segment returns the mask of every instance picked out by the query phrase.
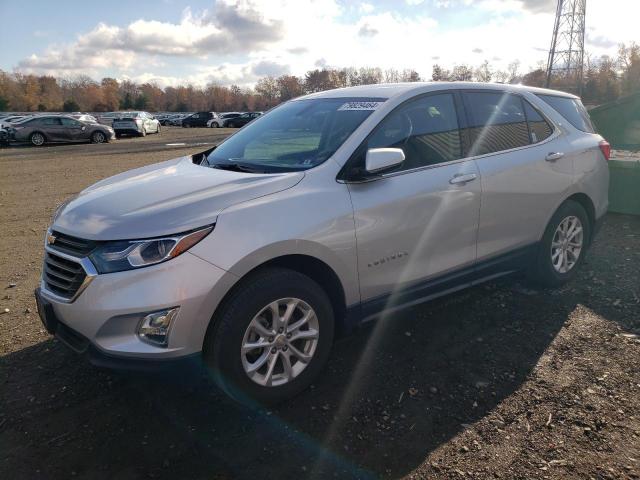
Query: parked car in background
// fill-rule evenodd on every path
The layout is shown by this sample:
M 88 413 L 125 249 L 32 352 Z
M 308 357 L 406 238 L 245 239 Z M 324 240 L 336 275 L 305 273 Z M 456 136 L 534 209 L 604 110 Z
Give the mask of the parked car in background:
M 192 113 L 180 113 L 182 114 L 178 114 L 170 119 L 168 123 L 172 126 L 181 126 L 184 118 L 188 117 Z
M 100 113 L 97 118 L 98 123 L 104 124 L 105 125 L 112 126 L 113 120 L 120 115 L 121 112 L 107 112 L 103 113 Z
M 130 112 L 119 112 L 118 116 L 114 118 L 112 125 L 117 136 L 127 134 L 132 135 L 145 136 L 149 133 L 160 133 L 161 129 L 160 122 L 147 112 L 139 111 L 132 111 Z
M 81 121 L 94 123 L 98 123 L 97 119 L 95 116 L 88 114 L 72 114 L 69 116 L 71 116 L 76 119 Z
M 13 124 L 31 116 L 32 115 L 10 115 L 0 119 L 0 128 L 5 128 L 9 127 Z
M 244 113 L 237 117 L 230 118 L 226 120 L 226 126 L 230 128 L 240 128 L 255 119 L 262 115 L 262 112 L 248 112 Z
M 217 114 L 214 112 L 196 112 L 187 117 L 182 119 L 181 125 L 186 128 L 195 127 L 206 127 L 208 122 L 209 121 L 218 118 Z
M 224 112 L 226 113 L 218 114 L 218 118 L 210 120 L 207 124 L 208 127 L 215 128 L 221 128 L 227 126 L 227 121 L 231 119 L 239 117 L 242 114 L 239 112 Z
M 10 139 L 20 142 L 29 142 L 35 146 L 40 146 L 46 143 L 73 142 L 85 142 L 102 143 L 107 142 L 115 138 L 115 132 L 111 127 L 92 122 L 86 122 L 76 119 L 69 115 L 39 115 L 37 116 L 29 117 L 12 125 L 8 130 Z
M 8 145 L 9 141 L 9 134 L 7 130 L 3 128 L 0 128 L 0 145 Z
M 608 208 L 608 143 L 594 131 L 580 98 L 558 91 L 503 84 L 429 82 L 362 86 L 317 93 L 284 103 L 207 151 L 123 173 L 90 187 L 58 208 L 47 233 L 42 280 L 35 297 L 45 327 L 100 366 L 146 368 L 201 359 L 214 371 L 213 379 L 232 397 L 270 403 L 290 398 L 313 383 L 329 356 L 335 336 L 382 314 L 522 270 L 541 286 L 560 287 L 576 276 Z

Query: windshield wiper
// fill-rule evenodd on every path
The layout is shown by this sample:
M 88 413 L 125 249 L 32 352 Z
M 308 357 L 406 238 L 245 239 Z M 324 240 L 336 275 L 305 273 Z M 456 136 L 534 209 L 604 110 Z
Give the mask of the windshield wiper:
M 213 168 L 225 170 L 242 172 L 249 173 L 265 173 L 264 169 L 257 169 L 252 166 L 246 164 L 236 163 L 216 163 L 209 165 Z

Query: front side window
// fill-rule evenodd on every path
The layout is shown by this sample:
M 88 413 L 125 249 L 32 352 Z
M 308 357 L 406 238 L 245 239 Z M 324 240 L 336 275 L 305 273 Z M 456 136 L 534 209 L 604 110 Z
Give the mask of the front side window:
M 590 133 L 594 133 L 594 129 L 586 110 L 579 99 L 568 97 L 549 95 L 544 95 L 538 94 L 537 96 L 543 100 L 559 113 L 576 128 L 582 131 Z
M 61 118 L 62 125 L 63 125 L 67 127 L 73 127 L 77 128 L 82 126 L 83 125 L 79 122 L 75 120 L 68 118 Z
M 252 122 L 214 149 L 207 157 L 208 165 L 216 168 L 237 169 L 246 171 L 265 172 L 293 171 L 310 169 L 326 161 L 344 142 L 353 132 L 384 100 L 367 98 L 319 98 L 290 101 L 276 108 Z
M 42 124 L 48 126 L 57 126 L 61 125 L 61 121 L 60 118 L 48 117 L 49 118 L 45 118 L 42 120 Z
M 465 106 L 469 115 L 469 137 L 470 143 L 469 156 L 481 155 L 525 146 L 530 143 L 528 128 L 520 96 L 499 92 L 463 92 Z
M 361 153 L 362 157 L 369 148 L 399 148 L 403 150 L 405 155 L 405 161 L 399 166 L 397 171 L 407 170 L 452 161 L 462 157 L 460 134 L 454 99 L 451 93 L 426 96 L 406 103 L 388 115 L 380 124 L 366 142 L 366 147 Z M 365 162 L 363 158 L 358 161 Z

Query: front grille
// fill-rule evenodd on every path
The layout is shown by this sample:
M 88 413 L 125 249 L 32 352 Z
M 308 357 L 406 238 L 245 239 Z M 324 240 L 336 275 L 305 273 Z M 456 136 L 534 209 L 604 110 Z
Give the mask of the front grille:
M 43 279 L 46 289 L 55 294 L 66 299 L 72 299 L 75 295 L 83 283 L 86 277 L 86 273 L 82 266 L 76 262 L 62 257 L 48 251 L 45 251 L 45 257 Z
M 86 256 L 93 251 L 97 244 L 95 241 L 82 239 L 54 231 L 52 234 L 55 239 L 53 243 L 49 243 L 49 246 L 62 252 L 73 256 L 82 257 Z

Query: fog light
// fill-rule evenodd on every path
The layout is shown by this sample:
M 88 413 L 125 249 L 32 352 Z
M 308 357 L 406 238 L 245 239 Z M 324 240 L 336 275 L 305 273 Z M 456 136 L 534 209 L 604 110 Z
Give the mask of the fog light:
M 167 346 L 168 342 L 168 336 L 171 325 L 178 312 L 179 307 L 168 309 L 150 313 L 143 318 L 138 328 L 138 334 L 141 339 L 149 343 L 160 346 Z

